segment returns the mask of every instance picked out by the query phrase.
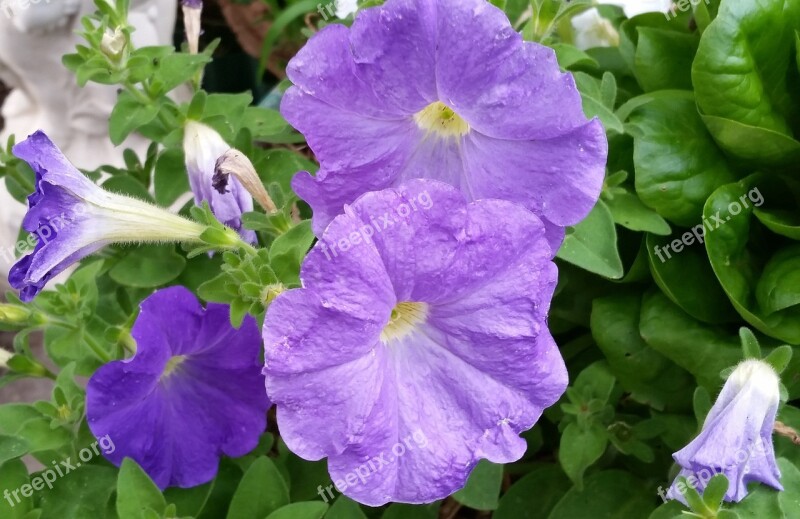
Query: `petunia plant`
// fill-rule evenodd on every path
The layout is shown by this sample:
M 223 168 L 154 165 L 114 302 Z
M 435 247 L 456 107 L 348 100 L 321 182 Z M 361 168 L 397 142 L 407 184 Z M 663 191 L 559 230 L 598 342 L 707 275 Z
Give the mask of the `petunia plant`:
M 792 354 L 800 344 L 800 4 L 795 0 L 720 0 L 604 3 L 587 0 L 402 0 L 265 2 L 269 24 L 258 69 L 275 74 L 266 97 L 213 91 L 205 77 L 219 50 L 204 32 L 201 0 L 181 1 L 185 40 L 178 46 L 135 47 L 127 0 L 97 0 L 96 11 L 82 18 L 83 43 L 62 58 L 78 84 L 112 84 L 120 92 L 107 126 L 115 146 L 134 135 L 149 142 L 145 153 L 120 149 L 120 163 L 82 172 L 43 131 L 13 136 L 0 150 L 0 176 L 11 196 L 28 207 L 17 243 L 1 251 L 11 289 L 0 304 L 0 329 L 13 343 L 0 350 L 0 396 L 33 381 L 49 395 L 36 402 L 0 402 L 0 517 L 18 519 L 148 518 L 253 519 L 561 519 L 794 518 L 800 509 L 800 355 Z

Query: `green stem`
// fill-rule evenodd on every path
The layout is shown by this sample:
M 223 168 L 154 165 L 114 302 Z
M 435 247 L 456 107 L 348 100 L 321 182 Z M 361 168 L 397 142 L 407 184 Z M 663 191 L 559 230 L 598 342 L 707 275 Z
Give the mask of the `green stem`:
M 96 356 L 105 364 L 110 362 L 113 360 L 111 356 L 88 334 L 84 333 L 84 339 L 86 340 L 87 344 Z

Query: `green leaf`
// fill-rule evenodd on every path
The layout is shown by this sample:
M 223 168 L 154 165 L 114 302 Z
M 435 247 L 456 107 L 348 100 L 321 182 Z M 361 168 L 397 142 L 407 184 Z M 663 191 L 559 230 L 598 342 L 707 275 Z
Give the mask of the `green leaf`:
M 760 360 L 762 357 L 761 348 L 757 339 L 751 330 L 743 326 L 739 331 L 740 340 L 741 340 L 744 359 L 756 359 Z
M 753 213 L 759 220 L 763 224 L 774 233 L 790 238 L 794 240 L 800 241 L 800 215 L 793 211 L 789 210 L 772 210 L 756 208 Z
M 162 93 L 170 92 L 180 85 L 189 81 L 199 73 L 211 59 L 210 57 L 205 54 L 172 53 L 161 58 L 152 80 L 160 83 Z
M 127 253 L 109 272 L 110 277 L 119 284 L 132 287 L 143 288 L 153 288 L 165 285 L 180 276 L 186 265 L 186 259 L 175 251 L 173 246 L 148 245 L 139 247 Z
M 616 223 L 622 226 L 635 231 L 648 232 L 660 235 L 668 235 L 671 231 L 670 225 L 655 211 L 644 204 L 635 193 L 626 192 L 615 192 L 612 197 L 606 197 L 604 199 Z
M 244 475 L 233 497 L 227 515 L 228 519 L 236 519 L 246 517 L 266 517 L 282 507 L 289 504 L 289 490 L 287 485 L 273 461 L 265 456 L 261 456 L 253 463 Z
M 0 465 L 2 465 L 9 461 L 22 457 L 30 451 L 30 447 L 27 442 L 23 439 L 16 437 L 0 435 Z
M 720 384 L 718 375 L 722 370 L 738 363 L 741 359 L 741 346 L 738 336 L 729 333 L 725 328 L 702 324 L 692 318 L 659 292 L 651 292 L 644 297 L 641 313 L 640 332 L 642 337 L 648 345 L 694 375 L 702 386 L 716 393 Z
M 42 492 L 40 504 L 42 511 L 42 516 L 46 518 L 73 519 L 85 519 L 91 517 L 107 517 L 108 504 L 115 489 L 117 480 L 117 469 L 105 466 L 83 465 L 56 481 L 52 488 Z
M 549 515 L 547 519 L 577 519 L 581 518 L 604 519 L 627 519 L 647 517 L 655 508 L 654 494 L 653 489 L 639 478 L 628 472 L 617 470 L 609 470 L 594 474 L 588 477 L 585 483 L 585 487 L 582 491 L 576 487 L 567 492 Z
M 439 517 L 438 508 L 438 503 L 423 506 L 417 505 L 412 505 L 395 503 L 390 505 L 383 514 L 382 519 L 436 519 Z
M 345 496 L 338 497 L 325 516 L 325 519 L 367 519 L 359 504 Z
M 146 519 L 148 510 L 156 511 L 161 516 L 166 508 L 166 501 L 158 488 L 136 462 L 129 458 L 125 458 L 120 467 L 117 485 L 117 491 L 116 506 L 120 519 Z
M 190 188 L 188 177 L 185 166 L 185 157 L 182 149 L 178 148 L 174 148 L 166 150 L 159 155 L 155 165 L 154 177 L 155 200 L 158 205 L 168 207 L 177 201 L 180 196 L 188 192 Z
M 756 287 L 756 299 L 760 308 L 768 315 L 793 307 L 800 304 L 800 244 L 782 249 L 770 259 L 764 268 Z
M 159 111 L 159 107 L 155 104 L 145 105 L 142 104 L 124 91 L 120 96 L 109 117 L 109 134 L 113 144 L 118 145 L 122 143 L 130 133 L 149 123 L 155 119 Z
M 714 189 L 735 179 L 722 152 L 718 149 L 697 113 L 694 102 L 682 97 L 673 96 L 656 98 L 634 110 L 630 120 L 630 130 L 634 137 L 634 155 L 636 191 L 642 201 L 665 218 L 681 226 L 691 227 L 701 223 L 703 205 Z
M 703 242 L 704 238 L 704 224 L 698 224 L 692 230 L 668 237 L 659 237 L 651 234 L 647 236 L 646 243 L 651 273 L 656 283 L 669 298 L 691 316 L 701 321 L 713 324 L 720 324 L 739 320 L 738 316 L 716 278 L 708 260 Z
M 274 241 L 269 251 L 270 265 L 277 276 L 283 283 L 289 286 L 299 286 L 300 282 L 299 277 L 301 263 L 315 239 L 309 219 L 298 224 Z
M 453 498 L 460 503 L 468 507 L 478 510 L 495 510 L 498 506 L 500 490 L 502 484 L 503 474 L 503 465 L 492 463 L 486 460 L 481 460 L 475 467 L 470 475 L 464 488 L 453 494 Z
M 793 350 L 791 346 L 787 345 L 781 345 L 763 359 L 772 366 L 777 373 L 783 373 L 790 363 L 793 356 Z
M 604 454 L 608 441 L 608 432 L 604 426 L 590 421 L 584 428 L 574 421 L 566 427 L 562 434 L 558 455 L 560 463 L 564 471 L 573 482 L 578 490 L 583 489 L 583 475 L 586 469 L 595 463 Z
M 543 517 L 547 517 L 551 510 L 572 485 L 558 466 L 552 465 L 547 465 L 535 469 L 520 479 L 501 497 L 498 508 L 493 515 L 493 519 L 539 519 Z
M 266 519 L 322 519 L 328 509 L 328 505 L 322 502 L 296 502 L 283 507 L 268 515 Z
M 726 185 L 716 190 L 706 203 L 704 213 L 706 221 L 717 221 L 715 230 L 707 234 L 706 247 L 713 270 L 737 311 L 749 324 L 764 333 L 789 344 L 800 344 L 800 308 L 796 305 L 783 309 L 777 309 L 793 300 L 793 295 L 798 289 L 792 281 L 778 290 L 775 278 L 771 277 L 764 281 L 759 279 L 770 272 L 761 273 L 761 266 L 769 263 L 771 259 L 775 260 L 773 272 L 780 271 L 784 262 L 791 262 L 797 250 L 793 247 L 775 250 L 781 244 L 774 242 L 766 242 L 755 233 L 751 202 L 755 191 L 754 185 L 761 185 L 762 176 L 754 175 L 740 182 Z M 760 294 L 762 301 L 757 300 Z
M 729 487 L 729 483 L 726 477 L 722 474 L 717 474 L 709 481 L 702 495 L 703 500 L 707 507 L 713 511 L 718 511 L 723 502 L 723 499 Z
M 24 463 L 20 460 L 16 459 L 0 464 L 0 490 L 8 490 L 12 493 L 11 498 L 11 502 L 4 497 L 0 498 L 0 517 L 7 519 L 23 519 L 33 508 L 33 499 L 25 496 L 19 492 L 13 495 L 13 491 L 21 489 L 25 485 L 29 484 L 28 472 Z
M 245 111 L 243 120 L 241 122 L 241 126 L 248 129 L 252 133 L 252 137 L 257 140 L 264 139 L 288 129 L 288 123 L 281 115 L 278 111 L 260 107 L 248 107 Z
M 800 5 L 782 0 L 740 0 L 723 2 L 716 18 L 703 33 L 692 71 L 698 104 L 703 115 L 714 118 L 708 126 L 718 142 L 730 153 L 745 158 L 784 162 L 791 160 L 797 151 L 787 144 L 793 140 L 789 120 L 798 113 L 798 105 L 790 98 L 787 80 L 789 67 L 793 65 L 794 31 L 800 23 Z M 764 143 L 773 139 L 766 131 L 788 140 L 783 151 L 763 151 Z M 722 121 L 730 121 L 741 124 L 734 136 Z
M 591 272 L 612 279 L 620 279 L 624 274 L 624 268 L 617 247 L 617 236 L 613 218 L 605 203 L 599 201 L 587 218 L 576 226 L 567 230 L 567 234 L 558 254 L 559 258 Z
M 594 68 L 598 66 L 598 62 L 589 55 L 572 45 L 561 43 L 556 43 L 551 46 L 556 53 L 557 59 L 560 65 L 563 69 L 567 70 L 573 67 L 585 67 Z
M 687 409 L 690 400 L 693 382 L 689 374 L 646 343 L 639 334 L 639 322 L 641 310 L 641 294 L 621 294 L 595 299 L 592 303 L 591 326 L 593 337 L 608 362 L 610 370 L 625 390 L 631 393 L 631 399 L 658 409 L 663 409 L 667 406 Z
M 692 90 L 691 66 L 699 44 L 699 39 L 696 34 L 692 34 L 652 27 L 638 26 L 638 42 L 635 55 L 634 74 L 645 92 L 669 89 Z M 672 24 L 669 29 L 674 29 L 676 25 Z

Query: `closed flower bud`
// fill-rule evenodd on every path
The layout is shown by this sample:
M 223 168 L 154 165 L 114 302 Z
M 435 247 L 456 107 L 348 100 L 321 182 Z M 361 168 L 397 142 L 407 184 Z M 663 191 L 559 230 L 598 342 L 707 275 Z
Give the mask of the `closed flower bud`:
M 101 49 L 106 55 L 115 60 L 119 58 L 123 51 L 127 42 L 125 34 L 120 28 L 116 28 L 113 32 L 108 30 L 104 33 L 101 42 Z
M 760 482 L 782 491 L 780 473 L 775 458 L 772 434 L 780 400 L 780 378 L 769 364 L 760 360 L 748 359 L 739 364 L 727 380 L 718 398 L 705 420 L 701 433 L 684 448 L 672 456 L 682 468 L 679 476 L 686 477 L 701 493 L 709 480 L 717 473 L 725 474 L 730 484 L 724 500 L 740 502 L 748 493 L 747 485 L 752 482 Z M 674 482 L 668 494 L 670 498 L 685 501 Z
M 30 320 L 31 312 L 23 307 L 7 304 L 0 304 L 0 323 L 7 324 L 25 324 Z

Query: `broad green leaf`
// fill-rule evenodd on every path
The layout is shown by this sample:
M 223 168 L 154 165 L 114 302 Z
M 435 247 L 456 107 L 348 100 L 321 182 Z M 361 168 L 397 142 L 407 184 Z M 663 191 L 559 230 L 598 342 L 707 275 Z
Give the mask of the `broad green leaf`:
M 205 505 L 210 495 L 213 483 L 206 483 L 206 484 L 186 489 L 177 487 L 172 487 L 168 488 L 163 492 L 166 502 L 176 507 L 177 511 L 178 517 L 197 517 Z
M 314 502 L 297 502 L 285 506 L 268 515 L 266 519 L 322 519 L 328 509 L 328 505 L 320 501 Z
M 367 519 L 367 517 L 361 509 L 358 503 L 344 496 L 339 496 L 326 514 L 324 519 Z
M 758 208 L 754 210 L 754 214 L 759 220 L 763 224 L 774 233 L 790 238 L 800 242 L 800 214 L 789 210 L 771 210 Z
M 636 191 L 642 201 L 654 209 L 663 217 L 681 226 L 692 227 L 701 223 L 703 205 L 711 193 L 718 187 L 735 180 L 724 156 L 717 147 L 698 115 L 694 103 L 684 97 L 659 97 L 636 109 L 630 119 L 630 130 L 634 137 L 634 158 Z
M 495 510 L 498 505 L 498 500 L 503 477 L 503 465 L 492 463 L 486 460 L 481 460 L 475 467 L 470 475 L 464 488 L 453 494 L 453 498 L 464 505 L 477 510 Z
M 132 197 L 152 203 L 153 199 L 145 186 L 138 180 L 132 176 L 127 174 L 115 175 L 102 184 L 103 189 L 112 192 Z
M 781 0 L 740 0 L 723 2 L 716 18 L 703 33 L 692 71 L 698 105 L 703 115 L 715 118 L 709 127 L 715 138 L 729 153 L 745 158 L 778 161 L 790 160 L 797 151 L 788 145 L 793 139 L 789 120 L 797 114 L 798 104 L 791 99 L 787 78 L 788 67 L 793 66 L 795 30 L 800 27 L 800 6 L 797 2 Z M 762 130 L 776 133 L 787 139 L 785 149 L 778 153 L 759 151 L 772 138 Z M 730 121 L 742 124 L 734 137 L 722 121 Z
M 721 474 L 717 474 L 709 481 L 703 492 L 702 497 L 704 502 L 711 510 L 715 511 L 719 510 L 729 486 L 729 482 L 725 476 Z
M 647 206 L 639 199 L 637 195 L 626 191 L 627 192 L 615 192 L 612 197 L 605 197 L 604 199 L 616 223 L 622 226 L 635 231 L 649 232 L 659 235 L 668 235 L 671 231 L 670 225 L 655 211 Z
M 659 237 L 651 234 L 647 236 L 646 243 L 651 273 L 657 285 L 671 300 L 696 319 L 713 324 L 732 322 L 739 318 L 716 278 L 709 264 L 704 245 L 704 231 L 703 224 L 699 224 L 691 230 L 679 231 L 679 233 L 668 237 Z
M 552 465 L 547 465 L 535 469 L 520 479 L 501 497 L 498 508 L 493 515 L 493 519 L 539 519 L 548 515 L 552 509 L 565 493 L 570 489 L 571 483 L 558 466 Z
M 245 111 L 243 119 L 241 122 L 242 127 L 249 129 L 253 138 L 257 140 L 277 134 L 287 129 L 289 125 L 278 111 L 260 107 L 248 107 Z
M 594 68 L 598 66 L 597 61 L 589 55 L 572 45 L 561 43 L 556 43 L 551 46 L 556 53 L 556 55 L 560 66 L 566 70 L 575 67 L 585 67 Z
M 722 370 L 738 363 L 741 359 L 741 347 L 738 335 L 729 333 L 725 328 L 702 324 L 692 318 L 659 292 L 647 294 L 644 298 L 641 311 L 640 332 L 646 343 L 659 352 L 694 375 L 699 383 L 716 394 L 720 383 L 719 374 Z
M 180 196 L 189 191 L 190 189 L 184 158 L 183 150 L 179 148 L 174 148 L 166 150 L 158 156 L 155 166 L 154 175 L 155 201 L 162 206 L 169 206 L 176 202 Z
M 791 249 L 775 249 L 780 243 L 759 238 L 756 219 L 752 218 L 752 204 L 748 196 L 756 190 L 753 186 L 759 184 L 760 176 L 756 175 L 737 183 L 725 185 L 714 192 L 705 205 L 705 220 L 714 222 L 715 230 L 707 234 L 706 247 L 711 264 L 717 277 L 737 311 L 749 324 L 766 334 L 790 344 L 800 344 L 800 307 L 794 306 L 778 311 L 770 305 L 783 306 L 793 298 L 792 293 L 799 291 L 791 281 L 776 293 L 776 299 L 770 300 L 770 294 L 776 282 L 767 280 L 759 292 L 758 283 L 764 272 L 763 266 L 774 257 L 778 268 L 792 256 Z M 757 297 L 760 293 L 767 307 L 762 307 Z
M 782 249 L 775 254 L 765 266 L 756 287 L 756 299 L 760 308 L 768 315 L 793 307 L 800 304 L 800 244 Z
M 611 371 L 625 390 L 631 393 L 631 399 L 658 409 L 671 408 L 687 408 L 690 404 L 693 381 L 688 373 L 676 365 L 644 342 L 639 332 L 639 323 L 641 308 L 641 294 L 621 294 L 595 299 L 592 304 L 591 327 L 594 339 L 607 360 Z
M 120 519 L 148 519 L 147 511 L 150 510 L 162 515 L 167 506 L 166 501 L 157 486 L 135 461 L 129 458 L 125 458 L 120 467 L 117 485 L 116 509 Z
M 382 515 L 382 519 L 436 519 L 439 517 L 438 508 L 438 503 L 423 506 L 396 503 L 390 505 Z
M 110 269 L 109 273 L 110 277 L 119 284 L 131 287 L 144 288 L 153 288 L 165 285 L 180 276 L 186 265 L 186 260 L 180 254 L 176 253 L 173 246 L 147 245 L 149 246 L 141 246 L 127 252 L 119 262 Z
M 42 516 L 46 518 L 52 517 L 62 519 L 82 519 L 98 517 L 107 517 L 108 505 L 117 483 L 117 469 L 105 466 L 83 465 L 58 479 L 54 484 L 52 489 L 46 489 L 41 492 L 41 500 L 39 504 L 42 509 Z
M 246 517 L 266 517 L 282 507 L 289 505 L 289 488 L 272 460 L 265 456 L 261 456 L 253 463 L 244 475 L 233 497 L 227 515 L 228 519 L 236 519 Z
M 129 94 L 122 92 L 109 117 L 109 135 L 113 144 L 118 145 L 122 143 L 130 133 L 149 123 L 155 119 L 159 111 L 159 106 L 154 104 L 143 105 Z
M 637 79 L 645 92 L 669 89 L 692 89 L 691 66 L 700 41 L 697 35 L 651 27 L 637 26 L 638 40 L 635 56 L 634 72 Z M 677 26 L 671 24 L 670 29 Z
M 277 238 L 273 243 L 270 249 L 270 265 L 277 276 L 284 284 L 291 286 L 299 286 L 300 282 L 299 277 L 301 263 L 315 239 L 311 226 L 311 220 L 305 220 Z
M 30 452 L 30 447 L 25 440 L 17 437 L 0 435 L 0 466 L 11 460 L 19 458 Z
M 651 486 L 629 472 L 618 470 L 609 470 L 593 474 L 586 479 L 584 490 L 574 487 L 566 493 L 549 515 L 547 519 L 627 519 L 647 517 L 655 508 L 654 492 Z
M 576 226 L 567 230 L 567 234 L 558 254 L 559 258 L 591 272 L 612 279 L 620 279 L 624 274 L 624 268 L 617 247 L 617 235 L 613 218 L 605 203 L 600 200 L 585 220 Z
M 608 441 L 608 433 L 605 427 L 591 421 L 584 427 L 575 422 L 568 425 L 562 433 L 558 455 L 559 461 L 564 471 L 574 483 L 578 490 L 583 489 L 583 475 L 587 468 L 594 464 L 604 454 Z
M 24 463 L 20 460 L 16 459 L 0 464 L 0 491 L 8 490 L 10 494 L 10 500 L 4 496 L 0 499 L 0 517 L 7 519 L 21 519 L 25 518 L 29 511 L 33 509 L 33 500 L 31 496 L 26 497 L 20 493 L 22 487 L 29 484 L 29 480 L 28 471 Z

